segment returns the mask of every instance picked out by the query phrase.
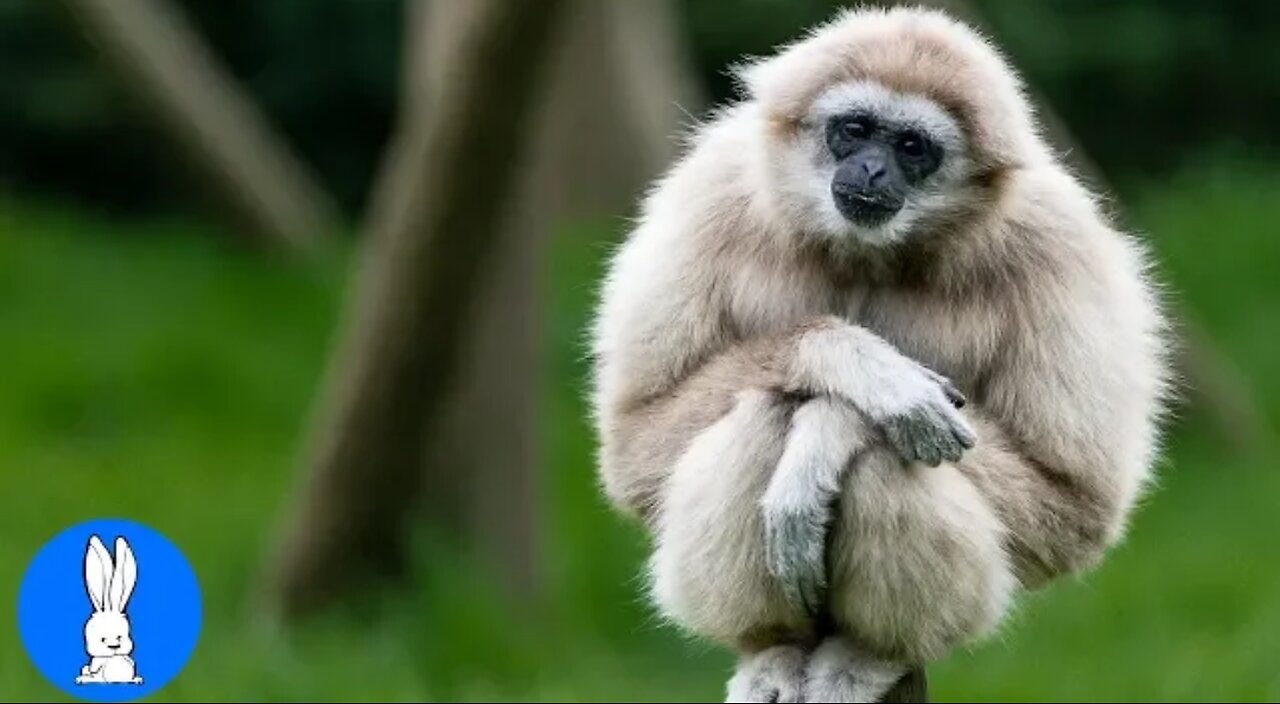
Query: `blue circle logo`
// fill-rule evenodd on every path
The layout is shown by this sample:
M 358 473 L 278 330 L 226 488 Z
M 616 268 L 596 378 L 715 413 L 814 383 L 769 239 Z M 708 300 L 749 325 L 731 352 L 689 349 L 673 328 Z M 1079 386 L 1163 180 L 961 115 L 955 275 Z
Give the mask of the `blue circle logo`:
M 59 533 L 40 550 L 26 571 L 18 596 L 18 624 L 25 649 L 36 666 L 50 682 L 72 696 L 93 702 L 120 702 L 138 699 L 162 688 L 181 671 L 195 648 L 202 621 L 201 597 L 195 574 L 181 552 L 161 534 L 137 522 L 106 519 L 84 522 Z

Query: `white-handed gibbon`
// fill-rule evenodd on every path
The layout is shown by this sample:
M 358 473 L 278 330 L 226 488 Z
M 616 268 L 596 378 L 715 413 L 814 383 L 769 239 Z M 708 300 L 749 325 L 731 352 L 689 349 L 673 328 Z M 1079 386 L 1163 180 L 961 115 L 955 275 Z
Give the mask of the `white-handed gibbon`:
M 737 67 L 745 95 L 697 126 L 682 157 L 645 197 L 638 221 L 610 259 L 592 331 L 594 413 L 602 488 L 617 508 L 643 521 L 655 539 L 648 584 L 661 614 L 688 632 L 734 649 L 742 658 L 727 691 L 732 701 L 865 701 L 880 697 L 904 671 L 988 635 L 1000 624 L 1017 592 L 1093 567 L 1119 539 L 1155 465 L 1170 375 L 1168 327 L 1143 245 L 1111 224 L 1093 196 L 1043 140 L 1017 74 L 992 44 L 970 28 L 934 10 L 848 10 L 772 56 Z

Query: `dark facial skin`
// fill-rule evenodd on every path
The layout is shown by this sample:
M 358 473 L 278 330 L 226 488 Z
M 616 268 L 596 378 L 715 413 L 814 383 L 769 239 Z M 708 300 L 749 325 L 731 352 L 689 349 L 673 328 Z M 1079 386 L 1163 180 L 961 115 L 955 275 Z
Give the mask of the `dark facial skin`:
M 942 162 L 943 152 L 940 146 L 920 131 L 879 123 L 872 114 L 854 113 L 831 118 L 827 127 L 827 146 L 839 164 L 831 186 L 833 198 L 840 212 L 852 222 L 869 227 L 887 222 L 901 209 L 910 190 L 936 171 Z

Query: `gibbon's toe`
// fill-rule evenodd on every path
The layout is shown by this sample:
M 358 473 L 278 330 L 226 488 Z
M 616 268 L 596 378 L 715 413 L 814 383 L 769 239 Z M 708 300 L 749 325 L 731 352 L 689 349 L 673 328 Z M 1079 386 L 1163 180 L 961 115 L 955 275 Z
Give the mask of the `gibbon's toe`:
M 805 675 L 805 652 L 797 646 L 784 645 L 770 648 L 743 660 L 728 685 L 727 702 L 802 702 L 802 691 Z

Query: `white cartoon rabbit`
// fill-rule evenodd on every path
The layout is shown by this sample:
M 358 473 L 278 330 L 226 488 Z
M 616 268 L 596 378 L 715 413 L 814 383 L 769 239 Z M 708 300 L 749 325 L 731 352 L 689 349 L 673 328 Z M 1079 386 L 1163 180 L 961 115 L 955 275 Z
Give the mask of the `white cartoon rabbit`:
M 131 549 L 124 537 L 116 537 L 114 562 L 98 536 L 94 535 L 89 539 L 85 557 L 85 572 L 86 588 L 94 610 L 85 625 L 85 650 L 92 660 L 82 668 L 76 684 L 97 683 L 117 683 L 142 684 L 142 678 L 137 674 L 134 661 L 131 656 L 133 645 L 125 609 L 137 579 L 137 564 Z

